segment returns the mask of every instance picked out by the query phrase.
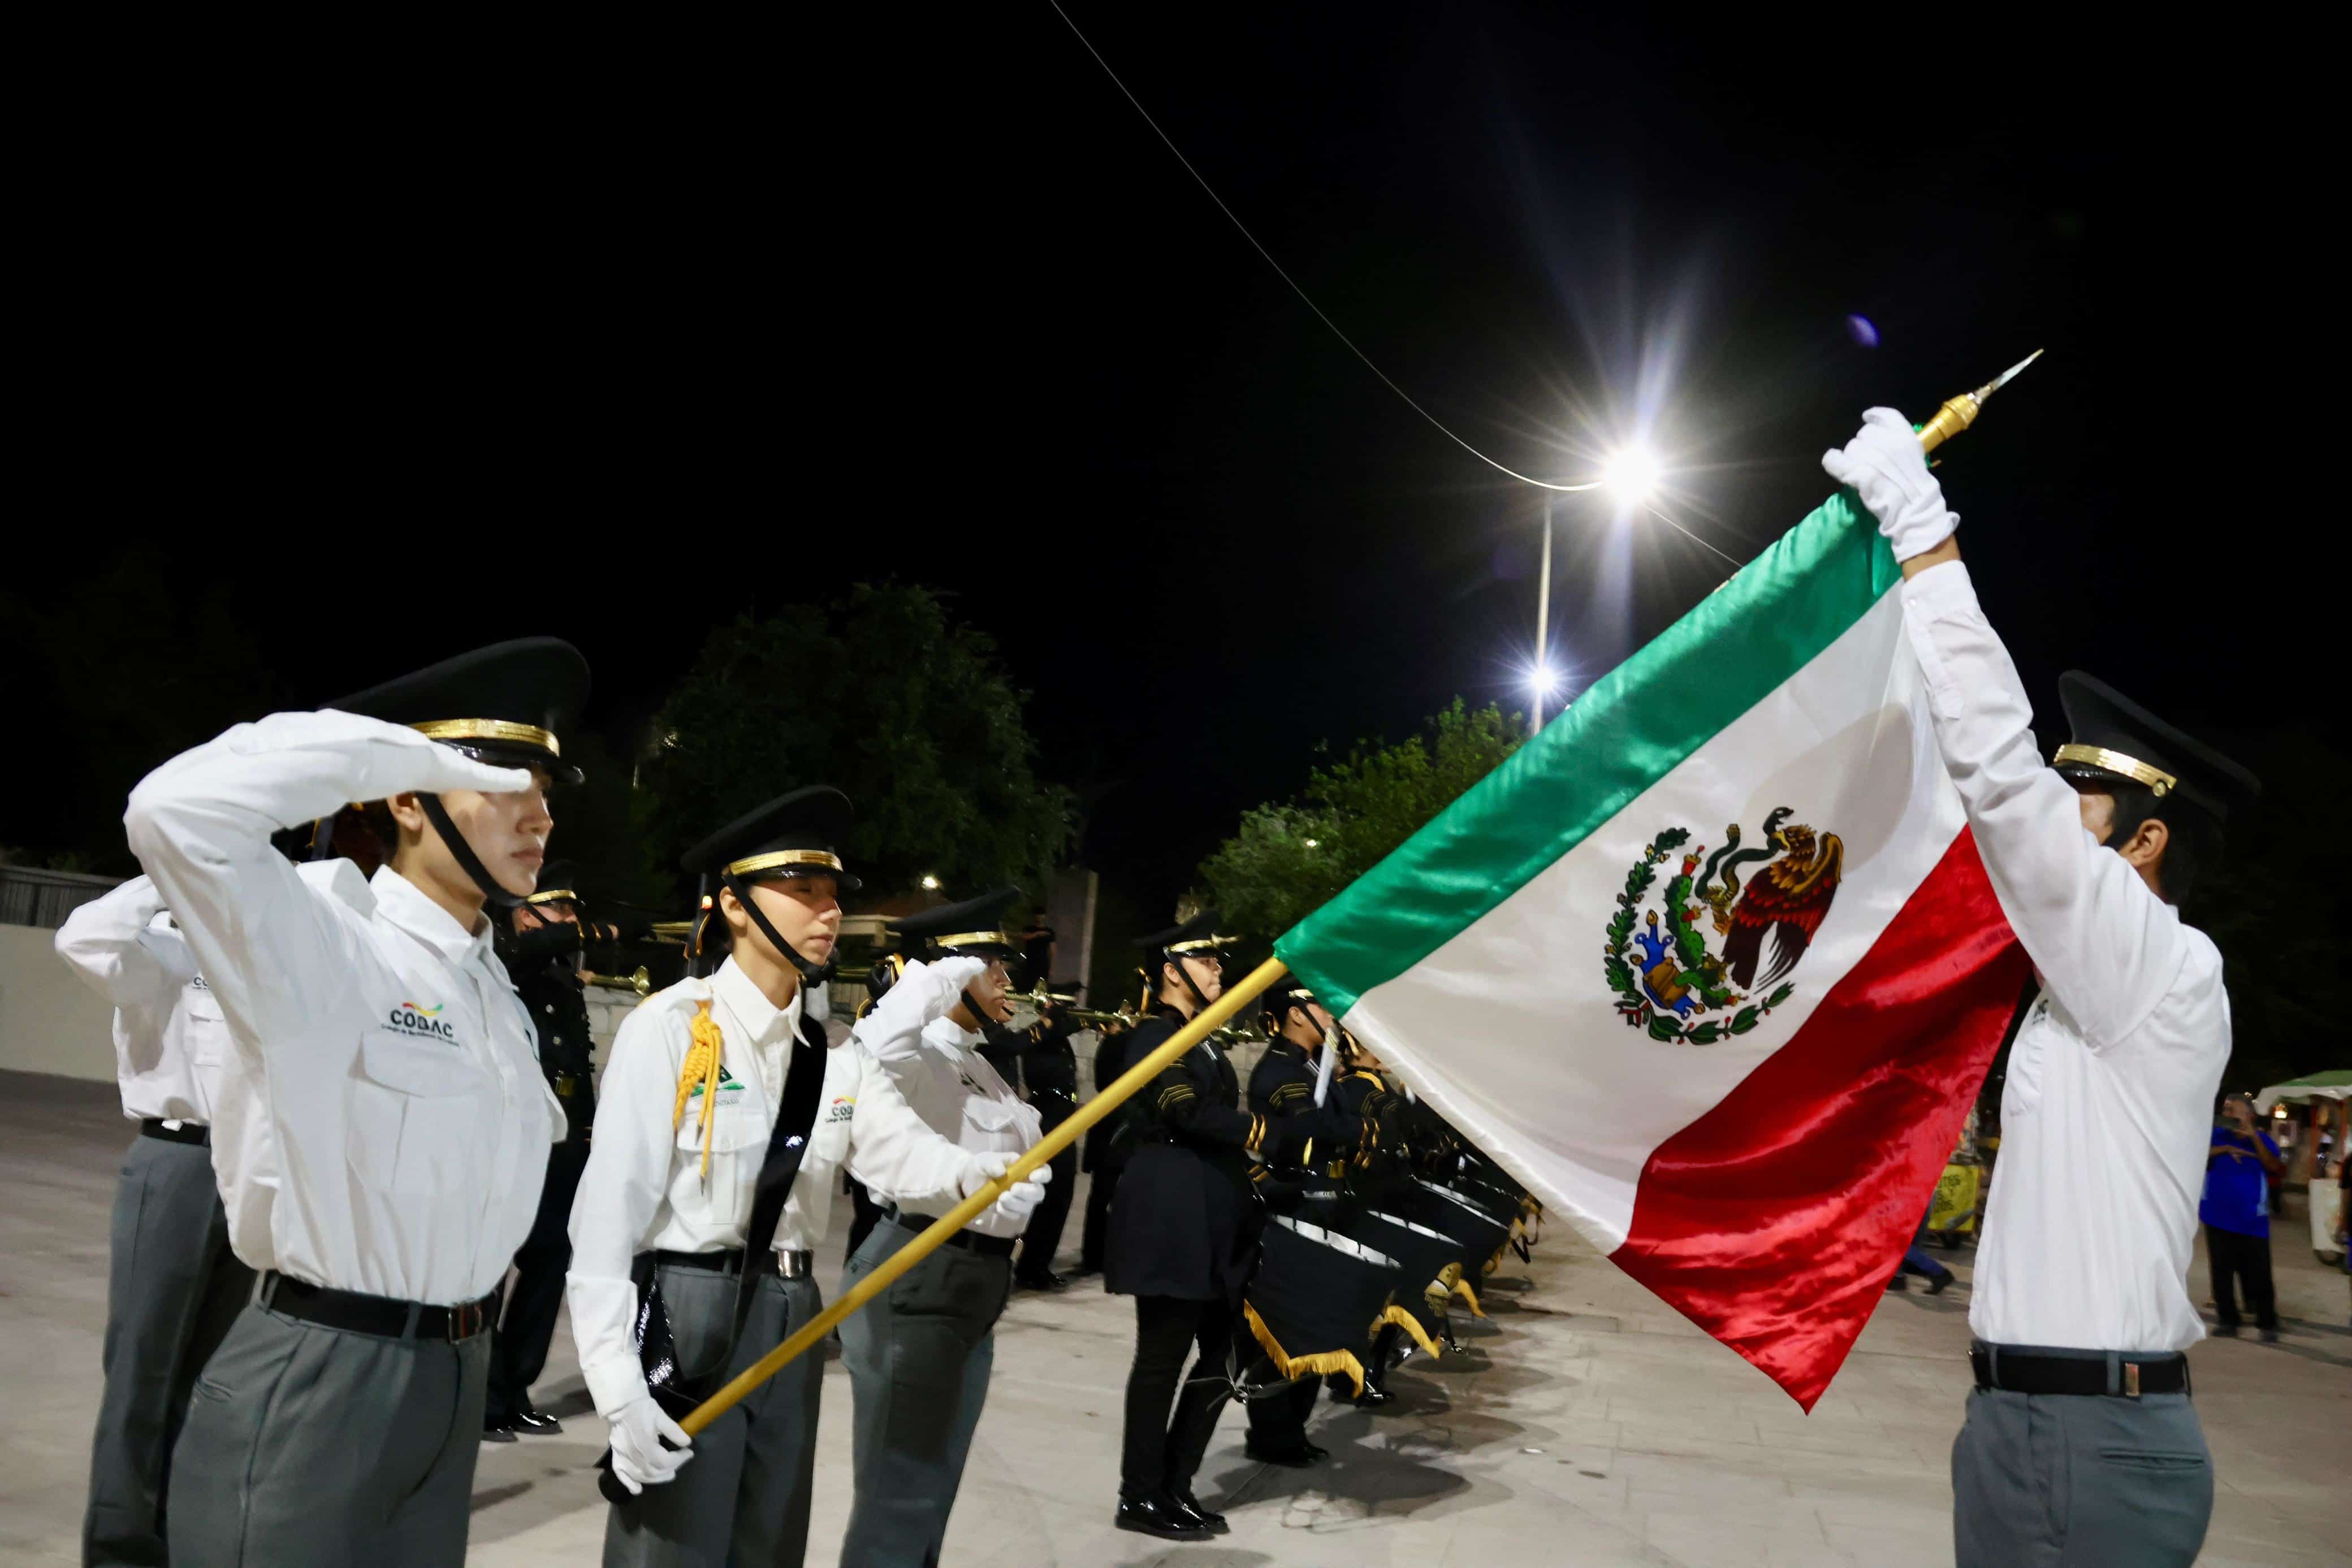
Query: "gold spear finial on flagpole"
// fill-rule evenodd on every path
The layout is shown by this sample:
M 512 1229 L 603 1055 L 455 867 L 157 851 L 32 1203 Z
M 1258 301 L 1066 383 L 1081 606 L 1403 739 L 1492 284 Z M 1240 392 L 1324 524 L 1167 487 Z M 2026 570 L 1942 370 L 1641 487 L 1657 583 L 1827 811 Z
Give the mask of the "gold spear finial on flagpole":
M 1972 425 L 1986 401 L 2042 355 L 2040 349 L 1975 391 L 1962 393 L 1946 402 L 1917 433 L 1923 449 L 1930 451 Z

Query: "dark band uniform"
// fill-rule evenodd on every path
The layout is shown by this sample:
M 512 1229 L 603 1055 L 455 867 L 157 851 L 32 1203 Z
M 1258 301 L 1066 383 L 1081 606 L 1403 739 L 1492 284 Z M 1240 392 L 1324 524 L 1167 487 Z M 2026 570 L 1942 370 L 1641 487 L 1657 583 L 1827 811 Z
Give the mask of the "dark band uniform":
M 579 963 L 587 929 L 578 921 L 550 920 L 517 932 L 508 921 L 496 928 L 500 955 L 538 1033 L 540 1066 L 564 1114 L 563 1135 L 551 1150 L 538 1211 L 530 1233 L 517 1255 L 493 1341 L 484 1420 L 486 1435 L 509 1437 L 517 1431 L 543 1435 L 561 1432 L 561 1423 L 535 1408 L 529 1389 L 543 1370 L 563 1296 L 571 1250 L 566 1225 L 586 1158 L 594 1107 L 593 1041 Z M 523 902 L 531 911 L 563 905 L 581 912 L 575 868 L 559 862 L 542 868 L 541 890 Z
M 1076 1053 L 1070 1042 L 1071 1027 L 1050 1010 L 1024 1030 L 992 1025 L 988 1032 L 995 1051 L 983 1051 L 1039 1114 L 1042 1134 L 1051 1133 L 1076 1112 L 1077 1086 Z M 1051 1269 L 1073 1199 L 1079 1153 L 1073 1147 L 1054 1157 L 1046 1196 L 1024 1229 L 1014 1276 L 1017 1287 L 1056 1291 L 1065 1283 Z
M 1125 1106 L 1135 1145 L 1110 1212 L 1107 1290 L 1137 1297 L 1138 1349 L 1128 1384 L 1120 1492 L 1122 1526 L 1159 1533 L 1203 1528 L 1192 1521 L 1210 1518 L 1191 1496 L 1192 1485 L 1236 1370 L 1232 1353 L 1240 1297 L 1255 1262 L 1262 1217 L 1253 1177 L 1254 1155 L 1281 1157 L 1302 1142 L 1264 1115 L 1243 1109 L 1239 1080 L 1230 1061 L 1213 1041 L 1203 1040 L 1160 1073 Z M 1154 978 L 1185 955 L 1216 951 L 1231 940 L 1213 934 L 1213 915 L 1205 913 L 1185 925 L 1145 939 L 1146 973 Z M 1138 1062 L 1170 1040 L 1187 1020 L 1180 1010 L 1164 1005 L 1133 1030 L 1125 1060 Z M 1196 1345 L 1197 1358 L 1178 1396 L 1186 1351 Z

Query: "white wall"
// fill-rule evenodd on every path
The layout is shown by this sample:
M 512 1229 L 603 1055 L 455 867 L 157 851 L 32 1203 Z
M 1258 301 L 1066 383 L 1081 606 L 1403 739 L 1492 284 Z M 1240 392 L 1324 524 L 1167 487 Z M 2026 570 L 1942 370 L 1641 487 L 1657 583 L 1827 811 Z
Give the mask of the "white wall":
M 54 930 L 0 923 L 0 1068 L 111 1082 L 115 1076 L 110 1007 L 74 975 L 54 951 Z

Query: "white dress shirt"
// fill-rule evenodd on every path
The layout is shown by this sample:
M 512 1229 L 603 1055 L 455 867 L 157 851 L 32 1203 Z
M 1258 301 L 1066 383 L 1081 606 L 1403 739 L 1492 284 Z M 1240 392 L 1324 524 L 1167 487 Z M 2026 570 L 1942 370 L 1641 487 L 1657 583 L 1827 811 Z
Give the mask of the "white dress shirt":
M 871 1051 L 910 1107 L 935 1132 L 973 1154 L 1024 1153 L 1043 1135 L 1039 1113 L 1020 1100 L 978 1050 L 985 1037 L 941 1016 L 919 1031 L 887 1036 L 861 1028 L 856 1038 Z M 964 1228 L 979 1234 L 1006 1239 L 1019 1237 L 1026 1228 L 1027 1214 L 1009 1215 L 992 1205 Z M 903 1207 L 919 1212 L 921 1205 L 885 1191 L 877 1197 L 898 1197 Z
M 487 917 L 470 932 L 388 866 L 375 873 L 366 911 L 314 885 L 268 843 L 270 833 L 359 801 L 411 790 L 483 786 L 489 770 L 407 728 L 339 712 L 272 715 L 171 760 L 134 789 L 125 821 L 131 845 L 161 891 L 225 1015 L 237 1093 L 266 1124 L 274 1196 L 247 1191 L 262 1173 L 220 1171 L 234 1249 L 244 1262 L 323 1286 L 437 1305 L 475 1300 L 497 1286 L 532 1225 L 550 1145 L 563 1117 L 537 1064 L 533 1026 L 492 950 Z
M 122 1111 L 129 1119 L 210 1124 L 219 1064 L 227 1048 L 222 1015 L 151 878 L 142 875 L 73 910 L 55 938 L 56 950 L 81 978 L 113 1007 L 112 1032 Z
M 1979 605 L 1966 567 L 1956 561 L 1923 571 L 1904 584 L 1907 632 L 1921 663 L 1942 757 L 1960 795 L 1992 887 L 2043 987 L 2012 1045 L 2002 1103 L 2002 1135 L 1977 1265 L 1969 1325 L 1979 1339 L 2001 1344 L 2143 1352 L 2184 1350 L 2205 1333 L 2187 1287 L 2214 1099 L 2231 1049 L 2231 1023 L 2218 949 L 2149 889 L 2136 870 L 2082 829 L 2075 790 L 2046 763 L 2029 729 L 2031 708 L 2013 666 Z
M 600 1085 L 591 1152 L 572 1211 L 567 1298 L 583 1376 L 598 1410 L 608 1417 L 646 1388 L 634 1333 L 639 1299 L 630 1276 L 635 1255 L 646 1251 L 718 1251 L 744 1247 L 757 1179 L 780 1107 L 806 988 L 778 1009 L 730 957 L 708 980 L 688 978 L 649 998 L 630 1013 L 618 1030 Z M 816 1122 L 778 1226 L 774 1245 L 779 1251 L 811 1250 L 824 1237 L 840 1167 L 856 1145 L 860 1178 L 902 1186 L 932 1202 L 958 1202 L 971 1162 L 951 1145 L 929 1133 L 864 1050 L 846 1042 L 827 1051 Z M 703 1176 L 702 1095 L 698 1088 L 673 1127 L 676 1093 L 692 1042 L 691 1022 L 706 999 L 722 1033 L 722 1081 L 711 1123 L 709 1176 Z

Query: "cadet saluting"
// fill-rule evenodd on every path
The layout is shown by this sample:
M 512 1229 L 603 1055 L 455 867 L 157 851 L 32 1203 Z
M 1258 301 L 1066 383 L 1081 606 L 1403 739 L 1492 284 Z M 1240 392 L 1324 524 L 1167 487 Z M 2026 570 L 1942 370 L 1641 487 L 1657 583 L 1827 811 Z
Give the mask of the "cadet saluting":
M 1013 1249 L 1034 1206 L 999 1202 L 917 1264 L 840 1331 L 856 1403 L 855 1499 L 841 1560 L 849 1568 L 936 1564 L 992 1368 L 993 1326 L 1010 1293 Z M 971 1153 L 1018 1157 L 1040 1137 L 1040 1120 L 980 1053 L 985 1024 L 1006 1022 L 1013 1012 L 1004 959 L 1017 950 L 1017 938 L 1002 929 L 1005 912 L 1021 892 L 1011 887 L 894 921 L 901 952 L 918 948 L 930 960 L 877 965 L 875 982 L 885 992 L 855 1031 L 927 1126 Z M 894 1203 L 849 1261 L 845 1289 L 878 1267 L 934 1221 Z
M 830 975 L 844 891 L 856 888 L 836 850 L 851 817 L 846 797 L 820 786 L 779 798 L 711 836 L 685 857 L 710 891 L 693 941 L 698 967 L 720 949 L 728 955 L 708 979 L 692 977 L 649 998 L 621 1026 L 604 1078 L 589 1160 L 573 1208 L 568 1296 L 583 1376 L 598 1410 L 611 1425 L 612 1472 L 635 1498 L 612 1510 L 603 1558 L 607 1564 L 799 1563 L 805 1548 L 823 1360 L 804 1356 L 688 1442 L 674 1418 L 823 1310 L 811 1263 L 826 1228 L 835 1173 L 846 1159 L 861 1180 L 927 1206 L 951 1206 L 1010 1167 L 1012 1158 L 969 1155 L 924 1126 L 865 1050 L 852 1042 L 829 1050 L 812 990 Z M 1033 1204 L 1042 1189 L 1023 1182 L 1000 1200 Z
M 174 1461 L 170 1554 L 187 1564 L 351 1563 L 458 1565 L 463 1560 L 488 1364 L 488 1326 L 495 1289 L 530 1224 L 558 1112 L 536 1064 L 530 1024 L 491 951 L 484 903 L 511 904 L 531 892 L 551 826 L 546 787 L 579 776 L 560 758 L 556 732 L 586 695 L 587 667 L 567 643 L 540 638 L 480 650 L 340 703 L 335 712 L 278 714 L 173 759 L 136 787 L 125 819 L 131 845 L 164 896 L 226 1019 L 240 1079 L 276 1167 L 221 1171 L 235 1247 L 262 1281 L 197 1383 Z M 372 913 L 315 889 L 270 846 L 271 832 L 331 814 L 353 800 L 369 806 L 390 855 L 371 882 Z
M 2185 1351 L 2204 1331 L 2187 1288 L 2213 1097 L 2231 1047 L 2219 951 L 2175 912 L 2200 865 L 2217 853 L 2226 811 L 2260 789 L 2246 771 L 2078 672 L 2060 683 L 2074 737 L 2044 768 L 2029 728 L 2031 704 L 1959 562 L 1951 514 L 1907 422 L 1893 410 L 1873 409 L 1854 441 L 1822 459 L 1832 476 L 1856 487 L 1902 562 L 1905 622 L 1926 681 L 1937 738 L 1995 894 L 2044 988 L 2013 1041 L 2002 1106 L 2003 1143 L 1978 1260 L 1970 1317 L 1976 1387 L 1952 1455 L 1957 1556 L 1961 1568 L 2037 1562 L 2184 1568 L 2199 1555 L 2214 1494 L 2210 1456 L 2189 1396 Z

